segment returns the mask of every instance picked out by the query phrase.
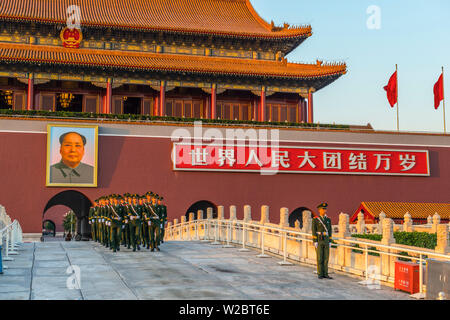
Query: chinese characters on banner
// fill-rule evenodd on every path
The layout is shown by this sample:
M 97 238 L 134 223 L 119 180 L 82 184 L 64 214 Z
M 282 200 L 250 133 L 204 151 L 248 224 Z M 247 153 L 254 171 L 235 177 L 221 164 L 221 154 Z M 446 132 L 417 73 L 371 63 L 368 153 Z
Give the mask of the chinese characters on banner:
M 235 172 L 260 172 L 264 170 L 269 171 L 273 170 L 282 173 L 301 173 L 367 175 L 394 175 L 417 176 L 430 176 L 428 151 L 404 150 L 326 148 L 281 146 L 276 148 L 264 146 L 254 146 L 235 145 L 231 146 L 213 145 L 174 144 L 173 152 L 174 170 L 187 171 L 212 171 Z

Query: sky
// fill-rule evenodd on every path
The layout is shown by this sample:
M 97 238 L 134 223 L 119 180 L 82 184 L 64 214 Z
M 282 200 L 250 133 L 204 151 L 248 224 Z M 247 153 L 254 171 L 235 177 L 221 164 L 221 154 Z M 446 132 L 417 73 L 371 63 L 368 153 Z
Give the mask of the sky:
M 277 26 L 285 22 L 294 25 L 310 24 L 314 34 L 287 56 L 288 61 L 314 63 L 317 59 L 329 62 L 345 62 L 349 72 L 314 95 L 314 122 L 363 125 L 369 123 L 377 130 L 397 130 L 397 110 L 388 104 L 384 88 L 398 63 L 399 108 L 400 130 L 405 131 L 442 133 L 444 129 L 442 103 L 438 110 L 434 109 L 433 87 L 441 73 L 441 68 L 444 67 L 444 91 L 447 101 L 446 112 L 447 132 L 450 132 L 450 0 L 345 0 L 341 1 L 331 0 L 250 0 L 256 10 L 268 23 L 273 20 Z M 379 7 L 380 19 L 376 19 L 373 11 L 367 12 L 371 6 Z M 379 29 L 368 28 L 367 21 L 374 23 L 379 22 Z

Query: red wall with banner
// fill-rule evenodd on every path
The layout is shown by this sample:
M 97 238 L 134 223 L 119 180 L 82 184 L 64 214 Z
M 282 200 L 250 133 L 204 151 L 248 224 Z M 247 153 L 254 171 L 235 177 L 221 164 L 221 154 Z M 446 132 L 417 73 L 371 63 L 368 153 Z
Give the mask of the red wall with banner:
M 299 167 L 305 158 L 298 158 L 308 152 L 318 172 L 265 175 L 254 172 L 239 172 L 189 171 L 175 170 L 171 157 L 173 145 L 170 139 L 139 136 L 100 135 L 98 154 L 98 188 L 45 187 L 46 133 L 0 131 L 0 204 L 4 205 L 9 215 L 19 220 L 25 232 L 40 232 L 44 209 L 51 198 L 65 190 L 77 190 L 92 200 L 104 194 L 129 192 L 142 194 L 150 190 L 164 196 L 168 209 L 169 219 L 180 218 L 192 204 L 202 200 L 225 206 L 225 216 L 228 217 L 228 206 L 236 204 L 238 217 L 243 217 L 243 205 L 252 205 L 252 219 L 259 219 L 261 205 L 270 205 L 270 221 L 279 222 L 280 207 L 288 207 L 290 212 L 299 207 L 306 207 L 315 211 L 316 205 L 326 201 L 329 205 L 329 215 L 336 224 L 340 212 L 352 214 L 362 201 L 447 202 L 450 188 L 450 147 L 418 147 L 354 144 L 345 146 L 329 143 L 284 143 L 280 151 L 291 151 L 291 166 Z M 375 170 L 377 163 L 376 157 L 372 158 L 374 152 L 389 152 L 392 156 L 390 171 L 384 170 L 384 162 L 377 170 L 384 175 L 348 174 L 350 155 L 366 154 L 368 169 Z M 341 152 L 341 166 L 343 171 L 338 174 L 320 174 L 324 170 L 322 157 L 324 152 L 334 153 Z M 406 172 L 401 170 L 410 167 L 413 156 L 417 164 Z M 229 164 L 225 163 L 220 170 L 228 171 Z M 357 174 L 361 170 L 354 169 Z

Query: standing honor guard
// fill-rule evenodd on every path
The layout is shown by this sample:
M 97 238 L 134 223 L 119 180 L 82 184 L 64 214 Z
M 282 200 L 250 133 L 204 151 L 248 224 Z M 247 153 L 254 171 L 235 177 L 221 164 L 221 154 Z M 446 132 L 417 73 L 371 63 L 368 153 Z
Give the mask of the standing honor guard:
M 332 279 L 328 274 L 328 269 L 329 251 L 331 247 L 332 235 L 332 228 L 331 221 L 326 215 L 328 204 L 326 203 L 322 203 L 317 207 L 320 215 L 319 217 L 315 216 L 312 223 L 312 234 L 317 256 L 317 266 L 318 278 L 321 279 L 325 278 L 328 279 Z
M 163 197 L 160 197 L 158 200 L 158 206 L 160 207 L 161 217 L 161 225 L 160 242 L 164 244 L 165 227 L 167 219 L 167 207 L 163 204 L 162 203 Z

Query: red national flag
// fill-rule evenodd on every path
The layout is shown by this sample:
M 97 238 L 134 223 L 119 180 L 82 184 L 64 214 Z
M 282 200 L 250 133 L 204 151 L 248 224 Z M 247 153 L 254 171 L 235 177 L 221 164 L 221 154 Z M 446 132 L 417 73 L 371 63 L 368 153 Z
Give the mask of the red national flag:
M 439 107 L 440 103 L 444 98 L 443 76 L 443 74 L 442 73 L 441 75 L 439 78 L 439 79 L 434 86 L 434 101 L 435 109 L 437 110 Z
M 387 97 L 389 102 L 392 108 L 397 102 L 398 97 L 397 94 L 397 70 L 390 78 L 387 86 L 384 87 L 384 89 L 387 93 Z

